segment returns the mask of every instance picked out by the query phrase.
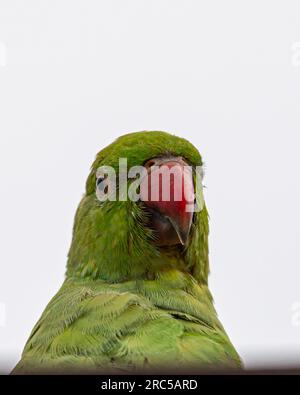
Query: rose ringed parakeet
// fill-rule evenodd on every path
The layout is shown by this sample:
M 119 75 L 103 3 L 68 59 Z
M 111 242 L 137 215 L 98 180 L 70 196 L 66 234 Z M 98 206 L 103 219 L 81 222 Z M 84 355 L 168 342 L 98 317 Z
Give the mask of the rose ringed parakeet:
M 14 374 L 69 372 L 113 372 L 166 370 L 175 371 L 237 368 L 241 367 L 241 361 L 217 317 L 208 285 L 209 262 L 208 257 L 208 215 L 201 189 L 196 192 L 194 169 L 202 166 L 202 159 L 196 148 L 188 141 L 165 132 L 148 132 L 127 133 L 97 154 L 86 183 L 86 190 L 77 210 L 73 230 L 73 237 L 68 257 L 66 278 L 61 288 L 48 305 L 33 330 L 27 342 L 20 361 L 14 369 Z M 151 193 L 159 190 L 160 178 L 143 180 L 139 184 L 140 199 L 120 199 L 100 201 L 96 193 L 100 183 L 97 169 L 102 166 L 110 166 L 116 171 L 117 196 L 120 192 L 119 177 L 119 158 L 126 158 L 128 170 L 136 166 L 143 166 L 149 174 L 154 164 L 158 172 L 162 166 L 171 170 L 175 167 L 179 169 L 170 182 L 171 199 L 163 200 L 159 194 L 157 199 L 151 199 Z M 185 165 L 193 169 L 190 177 L 183 181 L 188 191 L 180 200 L 173 199 L 176 192 L 175 178 L 183 177 Z M 195 192 L 198 209 L 193 212 L 185 210 L 192 192 Z M 128 190 L 137 179 L 127 177 L 125 182 Z M 110 187 L 107 181 L 104 191 Z

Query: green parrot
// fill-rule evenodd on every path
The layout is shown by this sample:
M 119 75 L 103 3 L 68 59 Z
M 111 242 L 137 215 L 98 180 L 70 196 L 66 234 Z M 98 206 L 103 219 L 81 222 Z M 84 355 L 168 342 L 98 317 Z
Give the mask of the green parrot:
M 171 169 L 176 165 L 180 172 L 185 164 L 192 169 L 192 179 L 186 182 L 190 191 L 195 191 L 195 169 L 202 166 L 202 159 L 197 149 L 188 141 L 168 133 L 159 131 L 143 131 L 124 135 L 98 153 L 92 167 L 86 183 L 86 190 L 77 210 L 73 230 L 73 236 L 67 262 L 66 278 L 61 288 L 47 306 L 28 339 L 20 361 L 14 369 L 12 374 L 26 374 L 68 372 L 149 372 L 166 370 L 171 372 L 236 369 L 243 367 L 241 361 L 218 318 L 208 286 L 209 263 L 208 254 L 208 213 L 203 199 L 202 188 L 197 188 L 196 197 L 197 210 L 190 212 L 183 210 L 189 199 L 162 201 L 160 194 L 158 199 L 120 199 L 100 201 L 97 197 L 98 180 L 97 169 L 102 166 L 110 166 L 119 174 L 119 158 L 127 158 L 127 167 L 144 166 L 149 173 L 154 163 L 158 169 L 163 165 Z M 140 195 L 145 195 L 146 185 L 141 182 L 139 187 Z M 127 177 L 125 181 L 128 188 L 137 180 Z M 147 181 L 148 192 L 159 186 Z M 173 178 L 170 188 L 175 189 Z

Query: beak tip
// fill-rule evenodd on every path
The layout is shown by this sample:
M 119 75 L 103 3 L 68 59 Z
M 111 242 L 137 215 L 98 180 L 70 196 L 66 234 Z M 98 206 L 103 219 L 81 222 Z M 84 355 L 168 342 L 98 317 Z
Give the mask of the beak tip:
M 176 232 L 178 239 L 181 245 L 185 246 L 187 243 L 189 234 L 190 226 L 188 227 L 187 231 L 183 231 L 180 227 L 174 220 L 169 217 L 168 218 L 168 219 L 172 226 Z

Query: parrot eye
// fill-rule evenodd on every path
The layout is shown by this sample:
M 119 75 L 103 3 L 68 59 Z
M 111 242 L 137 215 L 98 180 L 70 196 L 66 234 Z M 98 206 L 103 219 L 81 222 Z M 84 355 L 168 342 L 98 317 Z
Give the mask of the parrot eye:
M 106 177 L 98 177 L 96 183 L 97 189 L 101 192 L 106 194 L 108 191 L 108 186 L 106 182 L 104 182 L 106 179 Z

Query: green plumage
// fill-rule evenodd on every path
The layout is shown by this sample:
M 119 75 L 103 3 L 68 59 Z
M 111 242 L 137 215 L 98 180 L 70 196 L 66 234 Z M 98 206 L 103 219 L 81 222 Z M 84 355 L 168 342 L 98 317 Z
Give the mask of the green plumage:
M 102 165 L 112 166 L 117 170 L 119 157 L 127 157 L 128 167 L 142 165 L 151 158 L 164 155 L 183 156 L 192 167 L 202 165 L 201 157 L 195 147 L 187 141 L 164 132 L 140 132 L 124 135 L 99 153 L 92 167 L 86 186 L 86 193 L 77 210 L 73 232 L 73 238 L 68 258 L 66 279 L 60 290 L 48 305 L 32 332 L 23 352 L 22 358 L 14 370 L 17 374 L 41 372 L 114 371 L 169 369 L 179 369 L 236 368 L 241 366 L 240 360 L 217 317 L 207 283 L 209 269 L 208 258 L 208 213 L 202 200 L 202 211 L 195 214 L 187 246 L 159 248 L 154 245 L 152 232 L 147 226 L 147 216 L 141 205 L 131 201 L 99 202 L 95 194 L 97 168 Z M 204 200 L 201 194 L 197 199 Z

